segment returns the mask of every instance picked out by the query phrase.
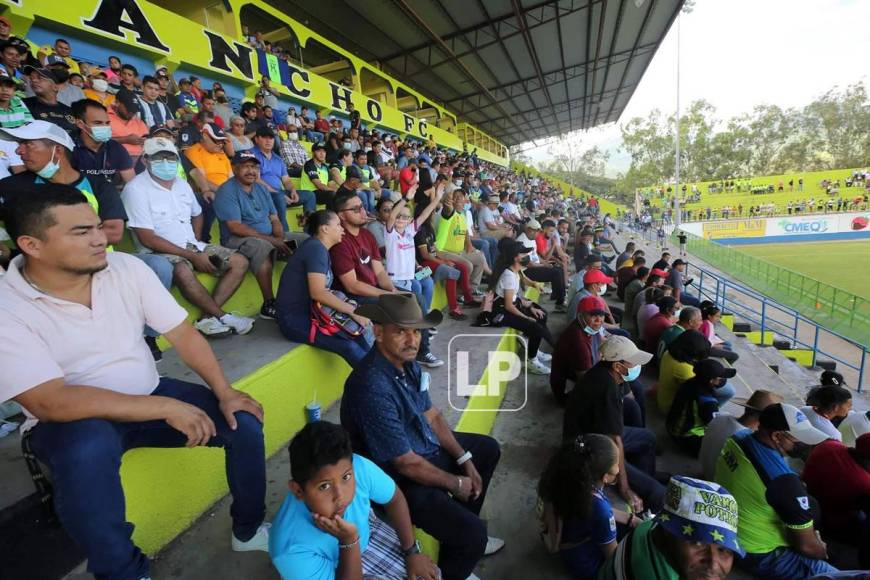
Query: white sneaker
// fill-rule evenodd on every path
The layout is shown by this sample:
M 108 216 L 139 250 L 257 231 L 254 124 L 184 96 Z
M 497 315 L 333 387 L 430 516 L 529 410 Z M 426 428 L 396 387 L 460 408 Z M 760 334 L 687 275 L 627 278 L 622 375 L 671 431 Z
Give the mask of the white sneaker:
M 503 548 L 505 544 L 504 540 L 494 537 L 489 536 L 485 550 L 484 555 L 487 556 L 491 555 L 497 552 Z
M 264 522 L 258 529 L 254 536 L 250 539 L 244 542 L 238 539 L 231 532 L 231 538 L 232 550 L 237 552 L 254 551 L 263 551 L 268 552 L 269 548 L 269 536 L 271 523 Z
M 549 363 L 552 359 L 552 354 L 549 354 L 539 350 L 536 356 L 536 357 L 540 362 L 545 363 Z
M 527 370 L 533 374 L 542 375 L 547 375 L 551 373 L 551 369 L 543 363 L 535 358 L 536 359 L 530 359 L 527 364 Z
M 237 315 L 233 313 L 226 313 L 220 320 L 221 323 L 231 328 L 235 332 L 240 335 L 246 334 L 252 330 L 254 323 L 254 319 L 247 317 Z
M 232 328 L 224 324 L 215 317 L 210 317 L 208 318 L 204 318 L 194 323 L 195 328 L 201 333 L 207 337 L 217 337 L 226 336 L 232 333 Z

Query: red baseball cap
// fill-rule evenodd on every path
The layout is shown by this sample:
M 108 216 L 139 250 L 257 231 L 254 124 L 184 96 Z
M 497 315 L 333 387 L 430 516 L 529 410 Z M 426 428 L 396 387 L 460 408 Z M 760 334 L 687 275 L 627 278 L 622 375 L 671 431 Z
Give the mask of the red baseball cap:
M 590 295 L 585 297 L 578 302 L 577 313 L 590 314 L 597 314 L 604 315 L 607 311 L 607 307 L 605 301 L 599 297 Z
M 584 285 L 591 284 L 610 284 L 614 281 L 612 278 L 604 274 L 601 270 L 595 269 L 588 269 L 584 275 L 583 282 Z
M 663 270 L 658 268 L 655 268 L 650 271 L 650 275 L 658 276 L 662 278 L 666 278 L 669 274 L 667 272 Z

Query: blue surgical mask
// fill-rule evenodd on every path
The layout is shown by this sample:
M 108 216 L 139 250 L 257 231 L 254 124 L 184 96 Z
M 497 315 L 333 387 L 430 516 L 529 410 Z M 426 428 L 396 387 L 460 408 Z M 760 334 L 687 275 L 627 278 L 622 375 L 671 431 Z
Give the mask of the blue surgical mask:
M 177 170 L 178 162 L 174 160 L 160 160 L 151 162 L 151 173 L 157 178 L 166 181 L 172 181 L 177 175 Z
M 54 158 L 56 150 L 56 146 L 52 148 L 52 152 L 50 160 L 45 166 L 36 172 L 39 177 L 45 180 L 50 180 L 57 172 L 60 168 L 60 165 L 54 161 Z
M 590 326 L 586 325 L 584 328 L 584 332 L 585 332 L 590 335 L 594 335 L 602 333 L 601 332 L 601 328 L 598 329 L 600 330 L 595 330 L 590 327 Z
M 95 141 L 100 142 L 106 142 L 110 140 L 112 136 L 112 130 L 111 126 L 96 126 L 92 127 L 89 127 L 91 136 Z
M 641 370 L 641 365 L 637 365 L 628 369 L 628 375 L 622 375 L 623 380 L 626 382 L 630 382 L 635 380 L 639 377 Z
M 472 209 L 472 205 L 470 202 L 466 202 L 464 205 L 464 209 L 465 211 L 469 211 Z

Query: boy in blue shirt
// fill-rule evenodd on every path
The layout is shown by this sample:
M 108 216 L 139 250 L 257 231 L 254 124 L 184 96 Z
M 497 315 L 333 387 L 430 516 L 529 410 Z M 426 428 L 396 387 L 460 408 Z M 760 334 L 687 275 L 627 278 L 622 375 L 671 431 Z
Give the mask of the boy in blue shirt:
M 350 437 L 341 426 L 319 420 L 306 425 L 294 438 L 289 447 L 291 466 L 290 492 L 272 524 L 269 550 L 273 563 L 284 579 L 329 580 L 336 578 L 362 578 L 363 574 L 403 578 L 407 577 L 440 580 L 440 572 L 428 557 L 422 554 L 414 536 L 407 504 L 403 494 L 390 477 L 369 460 L 352 453 Z M 372 512 L 370 502 L 381 503 L 392 528 L 380 520 Z

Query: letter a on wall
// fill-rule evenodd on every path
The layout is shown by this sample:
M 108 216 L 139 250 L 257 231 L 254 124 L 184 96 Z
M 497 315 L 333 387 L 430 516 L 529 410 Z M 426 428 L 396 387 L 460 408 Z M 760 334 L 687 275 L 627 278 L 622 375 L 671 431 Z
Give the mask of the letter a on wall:
M 126 36 L 122 29 L 134 32 L 138 42 L 167 53 L 171 50 L 161 42 L 139 6 L 135 0 L 101 0 L 91 20 L 82 20 L 83 24 L 87 26 L 121 38 Z

